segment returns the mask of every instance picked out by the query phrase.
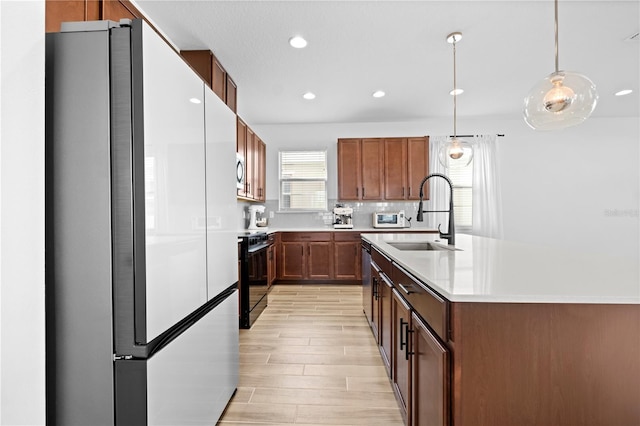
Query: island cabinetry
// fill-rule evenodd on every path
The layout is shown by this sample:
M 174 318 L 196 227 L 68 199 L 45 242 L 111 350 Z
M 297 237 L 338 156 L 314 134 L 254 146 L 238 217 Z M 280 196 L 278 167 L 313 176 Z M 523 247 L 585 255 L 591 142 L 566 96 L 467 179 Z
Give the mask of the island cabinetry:
M 281 233 L 281 241 L 280 245 L 281 251 L 280 261 L 278 264 L 280 269 L 279 276 L 280 280 L 331 280 L 333 275 L 332 236 L 330 232 L 311 232 L 307 233 L 289 232 Z
M 411 386 L 411 426 L 425 425 L 434 426 L 442 426 L 449 425 L 450 402 L 449 375 L 450 352 L 447 348 L 435 335 L 428 325 L 414 311 L 411 318 L 412 339 L 410 345 L 412 354 L 411 365 L 412 375 Z
M 376 343 L 380 344 L 379 337 L 380 312 L 379 293 L 382 281 L 381 276 L 381 272 L 379 268 L 376 264 L 372 262 L 371 265 L 371 275 L 372 297 L 372 304 L 370 324 L 373 334 Z
M 402 414 L 406 424 L 410 424 L 410 408 L 411 372 L 410 358 L 412 354 L 410 341 L 413 330 L 411 328 L 411 308 L 395 289 L 393 289 L 391 298 L 392 312 L 392 339 L 393 343 L 392 350 L 392 371 L 391 376 L 393 388 Z
M 389 375 L 391 371 L 392 349 L 393 342 L 392 339 L 393 335 L 392 330 L 392 293 L 393 285 L 385 274 L 381 274 L 378 290 L 378 305 L 379 312 L 378 337 L 379 349 L 385 366 Z

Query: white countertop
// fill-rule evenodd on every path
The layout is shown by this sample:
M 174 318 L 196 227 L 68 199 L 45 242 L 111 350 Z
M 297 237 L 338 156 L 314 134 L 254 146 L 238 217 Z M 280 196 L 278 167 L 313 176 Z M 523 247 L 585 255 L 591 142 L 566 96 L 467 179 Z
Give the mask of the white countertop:
M 291 228 L 268 228 L 267 233 L 282 232 L 357 232 L 364 233 L 369 232 L 402 233 L 414 233 L 419 232 L 423 233 L 428 232 L 437 233 L 437 229 L 415 228 L 378 228 L 368 227 L 346 228 L 320 227 L 293 227 Z
M 397 241 L 435 241 L 439 236 L 427 234 L 386 233 L 382 234 L 363 234 L 363 238 L 404 268 L 450 301 L 461 302 L 544 303 L 589 303 L 640 304 L 640 276 L 638 261 L 630 258 L 620 258 L 574 252 L 570 250 L 460 234 L 456 234 L 456 251 L 445 250 L 435 251 L 402 251 L 386 243 Z M 446 239 L 441 242 L 446 246 Z

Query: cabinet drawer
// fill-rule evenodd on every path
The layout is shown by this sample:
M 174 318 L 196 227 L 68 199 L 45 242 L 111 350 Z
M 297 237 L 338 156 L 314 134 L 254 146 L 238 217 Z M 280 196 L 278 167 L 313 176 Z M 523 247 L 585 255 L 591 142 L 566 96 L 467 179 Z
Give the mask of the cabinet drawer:
M 334 233 L 334 241 L 354 241 L 358 242 L 361 240 L 360 233 L 358 232 L 349 232 L 337 231 L 335 232 Z
M 414 278 L 407 272 L 394 263 L 392 281 L 399 292 L 409 303 L 413 308 L 427 323 L 444 342 L 448 342 L 448 301 L 444 299 L 425 285 Z
M 286 242 L 295 242 L 318 241 L 331 241 L 332 239 L 331 232 L 283 232 L 281 235 L 281 241 Z
M 392 261 L 383 254 L 378 251 L 375 247 L 372 247 L 371 254 L 371 258 L 373 262 L 375 262 L 379 269 L 391 279 L 392 279 Z

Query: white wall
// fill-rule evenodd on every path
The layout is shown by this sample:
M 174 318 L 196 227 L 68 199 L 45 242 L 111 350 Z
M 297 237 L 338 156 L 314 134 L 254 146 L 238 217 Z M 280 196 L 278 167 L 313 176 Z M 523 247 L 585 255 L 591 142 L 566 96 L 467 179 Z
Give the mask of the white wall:
M 45 7 L 44 0 L 18 1 L 0 0 L 0 269 L 0 425 L 40 425 L 45 423 L 45 384 L 44 253 L 44 26 Z
M 506 119 L 459 119 L 459 133 L 504 133 L 506 137 L 498 139 L 498 160 L 501 173 L 504 239 L 565 247 L 583 251 L 629 256 L 637 259 L 639 255 L 639 172 L 640 166 L 639 133 L 640 119 L 636 118 L 593 118 L 579 126 L 554 132 L 537 132 L 528 128 L 520 116 Z M 327 149 L 329 161 L 328 198 L 337 198 L 337 138 L 398 136 L 447 135 L 451 130 L 451 118 L 417 122 L 302 125 L 250 125 L 267 144 L 267 199 L 278 199 L 278 151 L 282 149 Z

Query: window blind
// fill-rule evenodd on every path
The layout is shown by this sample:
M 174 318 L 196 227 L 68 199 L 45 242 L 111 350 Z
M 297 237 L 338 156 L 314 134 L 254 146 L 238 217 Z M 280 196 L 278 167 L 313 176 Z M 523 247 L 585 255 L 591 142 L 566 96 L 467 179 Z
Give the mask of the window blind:
M 455 162 L 450 162 L 448 171 L 448 175 L 453 185 L 453 200 L 455 217 L 454 217 L 456 228 L 471 229 L 472 225 L 472 207 L 473 201 L 472 197 L 473 165 L 473 159 L 470 164 L 465 166 L 458 164 Z
M 326 151 L 283 151 L 279 152 L 280 204 L 280 211 L 315 211 L 327 209 L 327 194 L 326 190 L 327 174 L 327 168 Z

